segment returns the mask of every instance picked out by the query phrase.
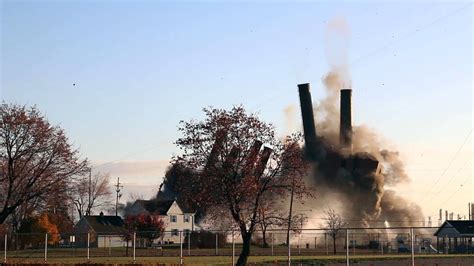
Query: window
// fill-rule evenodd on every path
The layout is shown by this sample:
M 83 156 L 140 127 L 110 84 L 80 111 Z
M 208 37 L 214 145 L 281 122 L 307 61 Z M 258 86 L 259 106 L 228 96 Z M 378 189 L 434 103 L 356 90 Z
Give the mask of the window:
M 178 236 L 179 234 L 179 233 L 178 229 L 172 229 L 171 231 L 171 235 L 174 236 Z
M 177 221 L 177 216 L 175 215 L 171 215 L 170 218 L 170 222 L 176 223 Z
M 184 221 L 185 223 L 189 223 L 190 221 L 190 216 L 186 214 L 184 216 Z

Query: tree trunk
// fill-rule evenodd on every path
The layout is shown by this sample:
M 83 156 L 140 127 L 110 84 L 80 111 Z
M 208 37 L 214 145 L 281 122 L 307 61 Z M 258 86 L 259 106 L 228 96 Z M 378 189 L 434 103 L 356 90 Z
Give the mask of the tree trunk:
M 286 241 L 287 246 L 290 245 L 290 232 L 291 226 L 292 212 L 293 202 L 294 194 L 294 190 L 292 186 L 291 190 L 290 205 L 289 209 L 288 224 L 287 232 Z
M 9 215 L 13 213 L 14 208 L 12 209 L 11 207 L 7 207 L 1 211 L 0 214 L 0 224 L 3 224 L 8 217 Z
M 127 240 L 126 243 L 126 257 L 128 257 L 129 244 L 129 240 Z
M 336 254 L 336 237 L 333 237 L 333 253 Z
M 268 247 L 268 244 L 266 238 L 266 229 L 263 229 L 262 227 L 262 233 L 263 247 L 266 247 L 264 248 Z
M 237 261 L 236 266 L 245 266 L 247 263 L 248 256 L 250 255 L 251 234 L 251 233 L 246 232 L 242 234 L 242 236 L 243 244 L 241 253 Z

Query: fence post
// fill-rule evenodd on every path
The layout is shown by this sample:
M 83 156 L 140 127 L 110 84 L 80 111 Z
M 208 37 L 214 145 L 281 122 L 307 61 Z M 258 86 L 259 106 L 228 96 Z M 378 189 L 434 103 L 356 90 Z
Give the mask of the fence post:
M 411 234 L 411 262 L 412 266 L 415 266 L 414 257 L 414 231 L 413 227 L 410 228 Z
M 349 260 L 349 229 L 346 229 L 346 265 L 348 266 L 350 265 Z
M 356 239 L 354 235 L 353 237 L 352 243 L 353 245 L 353 254 L 355 257 L 356 253 Z M 354 234 L 355 236 L 355 233 Z
M 181 230 L 179 231 L 180 251 L 180 265 L 183 265 L 183 252 L 182 245 L 183 247 L 182 235 L 183 231 Z
M 48 242 L 47 244 L 48 239 L 48 235 L 46 232 L 45 237 L 45 243 L 44 258 L 45 263 L 47 260 L 47 246 Z
M 300 234 L 298 234 L 298 245 L 297 243 L 298 249 L 298 255 L 302 254 L 301 253 L 301 238 L 302 230 Z
M 291 231 L 289 231 L 288 234 L 289 235 L 288 240 L 288 244 L 287 242 L 288 248 L 288 265 L 290 266 L 291 264 Z
M 326 250 L 326 255 L 328 255 L 328 246 L 327 233 L 324 234 L 325 238 Z
M 90 258 L 90 234 L 88 231 L 87 238 L 87 259 L 89 262 Z
M 4 243 L 4 262 L 6 265 L 7 259 L 7 235 L 5 232 Z
M 274 256 L 274 236 L 273 234 L 275 233 L 271 233 L 271 255 Z
M 234 232 L 232 229 L 232 265 L 235 265 L 235 239 Z
M 135 263 L 136 257 L 136 232 L 134 232 L 133 235 L 133 260 Z
M 190 245 L 191 239 L 191 231 L 188 231 L 187 236 L 188 234 L 188 244 L 187 242 L 188 246 L 188 256 L 190 256 L 190 252 L 191 244 Z
M 215 243 L 215 255 L 218 255 L 218 232 L 216 232 Z

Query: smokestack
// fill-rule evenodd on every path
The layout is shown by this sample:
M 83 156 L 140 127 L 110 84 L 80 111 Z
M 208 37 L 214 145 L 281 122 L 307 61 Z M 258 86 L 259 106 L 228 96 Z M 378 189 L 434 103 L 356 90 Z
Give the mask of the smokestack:
M 229 154 L 226 158 L 223 165 L 224 171 L 230 171 L 234 165 L 238 158 L 240 151 L 240 150 L 238 147 L 234 146 L 231 150 Z
M 254 169 L 255 165 L 258 155 L 260 149 L 262 145 L 262 142 L 258 140 L 255 140 L 253 144 L 248 153 L 248 155 L 246 158 L 245 168 L 243 170 L 243 175 L 245 176 L 249 174 L 251 174 Z
M 310 86 L 309 82 L 304 84 L 298 84 L 301 111 L 302 115 L 304 133 L 305 143 L 305 151 L 308 158 L 312 160 L 317 160 L 317 138 L 315 125 L 314 120 L 313 109 L 310 91 Z
M 216 133 L 216 138 L 210 153 L 208 157 L 208 160 L 206 164 L 205 169 L 208 170 L 212 167 L 214 167 L 218 160 L 218 156 L 219 156 L 222 150 L 224 141 L 225 141 L 226 135 L 226 130 L 218 130 Z
M 352 118 L 351 103 L 352 89 L 342 89 L 340 92 L 340 144 L 343 149 L 347 149 L 352 154 Z
M 445 220 L 448 220 L 448 212 L 449 211 L 445 210 Z
M 471 202 L 471 220 L 474 220 L 474 203 Z
M 439 209 L 439 221 L 442 221 L 442 209 Z
M 469 204 L 468 202 L 468 220 L 474 220 L 472 217 L 473 213 L 472 215 L 472 209 L 473 209 L 470 202 Z
M 260 156 L 259 161 L 257 164 L 256 170 L 255 171 L 255 175 L 256 177 L 260 177 L 263 174 L 266 167 L 266 165 L 269 159 L 271 154 L 273 151 L 274 150 L 268 147 L 264 147 L 264 148 Z

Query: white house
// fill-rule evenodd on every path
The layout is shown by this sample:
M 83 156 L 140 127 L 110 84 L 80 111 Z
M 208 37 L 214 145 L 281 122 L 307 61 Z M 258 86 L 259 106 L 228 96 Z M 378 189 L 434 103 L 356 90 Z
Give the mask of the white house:
M 136 215 L 141 214 L 159 216 L 164 222 L 165 228 L 165 232 L 163 236 L 160 240 L 167 242 L 179 243 L 180 240 L 179 235 L 182 231 L 182 240 L 184 241 L 185 236 L 192 231 L 196 230 L 195 221 L 195 212 L 185 207 L 184 204 L 180 204 L 176 199 L 168 200 L 160 199 L 154 199 L 150 200 L 136 200 L 134 204 L 130 208 L 128 212 L 129 215 Z
M 89 242 L 91 247 L 124 247 L 126 242 L 122 239 L 125 231 L 123 227 L 124 223 L 122 219 L 118 216 L 106 216 L 101 213 L 101 215 L 95 216 L 83 216 L 74 227 L 74 239 L 76 246 L 81 247 L 87 246 L 87 236 L 89 233 Z

